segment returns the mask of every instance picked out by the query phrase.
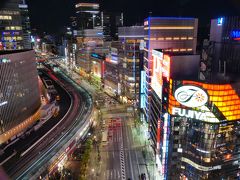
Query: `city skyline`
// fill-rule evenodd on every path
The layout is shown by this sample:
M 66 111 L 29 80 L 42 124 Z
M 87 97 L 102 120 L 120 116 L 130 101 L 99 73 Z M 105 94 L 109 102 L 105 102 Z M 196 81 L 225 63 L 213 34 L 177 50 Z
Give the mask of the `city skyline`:
M 67 179 L 96 180 L 197 180 L 218 179 L 225 180 L 240 179 L 240 25 L 239 4 L 236 0 L 202 1 L 181 0 L 160 1 L 118 1 L 70 0 L 30 1 L 25 3 L 25 0 L 1 0 L 0 5 L 0 164 L 7 176 L 1 179 Z
M 196 18 L 199 18 L 199 22 L 200 26 L 209 26 L 210 24 L 209 19 L 215 18 L 221 16 L 225 16 L 240 15 L 240 3 L 234 0 L 226 1 L 223 0 L 217 1 L 218 0 L 208 1 L 207 0 L 201 1 L 186 0 L 182 1 L 172 0 L 172 2 L 151 0 L 147 3 L 143 1 L 139 1 L 135 0 L 130 2 L 126 0 L 114 2 L 114 6 L 112 5 L 112 1 L 109 0 L 97 1 L 95 2 L 100 3 L 100 9 L 105 11 L 116 12 L 123 12 L 127 18 L 124 23 L 127 25 L 134 25 L 143 23 L 143 19 L 149 16 L 151 11 L 151 16 L 171 16 L 180 17 L 188 16 Z M 74 0 L 53 0 L 49 1 L 45 0 L 39 1 L 28 1 L 30 11 L 30 15 L 32 27 L 37 29 L 42 32 L 55 33 L 59 33 L 64 31 L 64 27 L 68 26 L 70 23 L 69 17 L 75 15 L 74 3 L 75 5 L 76 1 Z

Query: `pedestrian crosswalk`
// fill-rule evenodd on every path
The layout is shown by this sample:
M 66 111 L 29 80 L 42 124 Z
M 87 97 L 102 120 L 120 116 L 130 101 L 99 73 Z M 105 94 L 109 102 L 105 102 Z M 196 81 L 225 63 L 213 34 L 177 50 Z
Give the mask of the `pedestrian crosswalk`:
M 109 180 L 120 180 L 121 179 L 121 175 L 119 170 L 117 169 L 109 169 L 107 170 L 103 173 L 104 177 L 104 179 Z

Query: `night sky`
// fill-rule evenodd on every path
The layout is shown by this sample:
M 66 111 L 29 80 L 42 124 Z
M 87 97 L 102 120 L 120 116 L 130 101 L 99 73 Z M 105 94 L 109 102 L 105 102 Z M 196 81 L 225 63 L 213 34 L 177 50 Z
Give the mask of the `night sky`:
M 182 16 L 195 17 L 199 18 L 200 26 L 207 25 L 210 21 L 210 19 L 215 17 L 222 16 L 240 15 L 240 0 L 144 0 L 101 0 L 100 3 L 103 10 L 111 11 L 124 12 L 125 25 L 134 25 L 137 23 L 142 23 L 144 18 L 148 16 L 149 12 L 152 12 L 152 16 Z M 36 28 L 40 31 L 45 31 L 49 33 L 60 33 L 69 22 L 69 17 L 74 14 L 74 5 L 76 0 L 28 0 L 32 28 Z

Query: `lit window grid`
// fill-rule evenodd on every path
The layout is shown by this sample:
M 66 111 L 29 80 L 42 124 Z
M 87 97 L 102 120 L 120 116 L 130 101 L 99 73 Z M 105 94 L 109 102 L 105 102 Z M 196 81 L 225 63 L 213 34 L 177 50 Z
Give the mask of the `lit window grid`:
M 2 15 L 0 15 L 0 20 L 12 20 L 12 16 Z
M 150 30 L 148 29 L 153 30 L 192 30 L 195 28 L 192 26 L 152 26 L 150 27 L 144 27 L 144 30 Z
M 192 40 L 195 38 L 191 37 L 159 37 L 157 38 L 144 38 L 144 40 L 160 40 L 164 41 L 164 40 L 168 41 L 170 40 L 173 41 L 171 40 L 177 41 L 182 40 L 186 41 L 184 40 Z

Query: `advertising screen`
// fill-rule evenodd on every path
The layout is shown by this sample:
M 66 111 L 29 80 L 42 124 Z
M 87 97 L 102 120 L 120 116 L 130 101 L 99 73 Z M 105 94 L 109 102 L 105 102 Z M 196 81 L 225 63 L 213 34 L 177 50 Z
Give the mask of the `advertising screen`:
M 231 84 L 208 84 L 195 81 L 189 81 L 185 80 L 176 82 L 181 82 L 181 86 L 174 87 L 175 90 L 169 95 L 169 110 L 170 114 L 184 117 L 188 117 L 194 119 L 207 122 L 217 123 L 222 120 L 226 120 L 230 121 L 235 120 L 240 120 L 240 98 L 238 94 Z
M 163 53 L 159 51 L 153 50 L 153 70 L 152 81 L 151 85 L 153 89 L 161 100 L 162 98 L 162 87 L 163 81 L 162 76 L 167 77 L 168 81 L 169 80 L 170 74 L 170 56 L 166 55 L 163 55 Z

